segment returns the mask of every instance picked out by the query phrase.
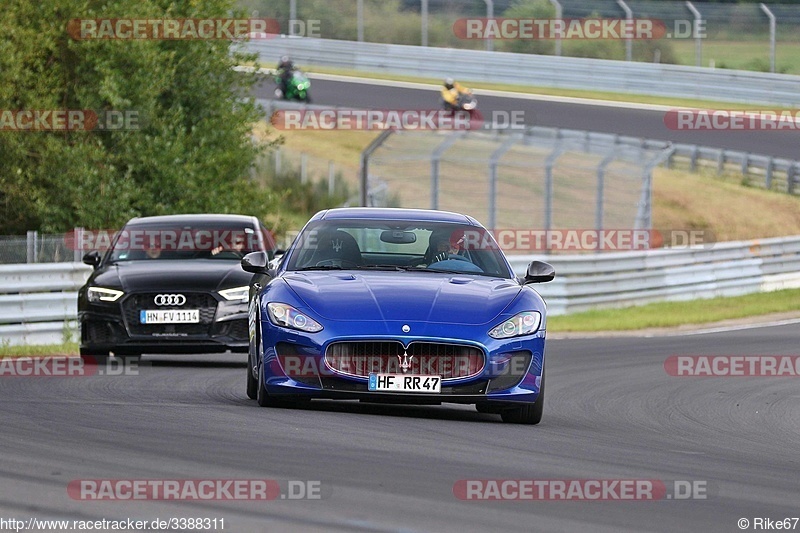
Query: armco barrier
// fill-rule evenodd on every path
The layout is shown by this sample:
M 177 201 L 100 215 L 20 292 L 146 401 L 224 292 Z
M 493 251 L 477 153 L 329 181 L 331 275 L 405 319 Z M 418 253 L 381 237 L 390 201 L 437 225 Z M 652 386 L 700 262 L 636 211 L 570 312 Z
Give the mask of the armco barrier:
M 800 288 L 800 236 L 749 241 L 716 243 L 707 248 L 671 249 L 566 256 L 562 255 L 542 256 L 509 256 L 510 261 L 516 272 L 523 273 L 528 262 L 534 259 L 546 260 L 554 265 L 557 274 L 555 281 L 535 286 L 548 303 L 548 312 L 553 315 L 572 313 L 597 308 L 621 307 L 659 301 L 674 301 L 739 295 L 790 288 Z
M 48 263 L 46 264 L 22 264 L 0 265 L 0 343 L 13 345 L 26 344 L 59 344 L 69 337 L 78 340 L 77 319 L 77 291 L 85 282 L 92 269 L 81 263 Z
M 268 66 L 273 66 L 282 55 L 290 54 L 296 64 L 321 66 L 376 73 L 384 73 L 440 79 L 447 74 L 468 82 L 500 82 L 512 84 L 650 95 L 736 102 L 758 105 L 800 106 L 800 76 L 700 67 L 514 53 L 412 46 L 311 38 L 293 37 L 289 38 L 255 39 L 246 44 L 247 51 L 259 54 L 260 60 Z
M 517 275 L 524 275 L 528 263 L 534 259 L 545 260 L 554 265 L 557 274 L 555 281 L 534 286 L 546 298 L 549 314 L 558 315 L 597 308 L 621 307 L 659 301 L 675 301 L 737 295 L 800 287 L 800 236 L 749 241 L 717 243 L 705 248 L 677 249 L 573 255 L 510 255 L 509 259 Z M 49 264 L 0 266 L 0 341 L 12 344 L 41 344 L 62 342 L 65 325 L 76 340 L 77 289 L 84 283 L 91 269 L 80 263 Z

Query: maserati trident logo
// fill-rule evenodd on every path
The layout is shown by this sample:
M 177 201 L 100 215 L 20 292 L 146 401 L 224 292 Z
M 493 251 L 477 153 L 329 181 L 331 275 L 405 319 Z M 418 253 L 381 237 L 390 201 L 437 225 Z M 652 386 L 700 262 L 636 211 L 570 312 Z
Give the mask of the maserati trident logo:
M 154 297 L 154 301 L 155 305 L 162 306 L 180 306 L 186 304 L 186 299 L 185 295 L 181 294 L 160 294 Z
M 332 242 L 332 247 L 335 252 L 340 252 L 343 246 L 343 241 L 339 239 L 338 239 L 330 241 Z
M 410 370 L 412 365 L 411 361 L 413 360 L 414 356 L 409 356 L 405 350 L 403 356 L 397 355 L 400 364 L 400 368 L 405 374 Z

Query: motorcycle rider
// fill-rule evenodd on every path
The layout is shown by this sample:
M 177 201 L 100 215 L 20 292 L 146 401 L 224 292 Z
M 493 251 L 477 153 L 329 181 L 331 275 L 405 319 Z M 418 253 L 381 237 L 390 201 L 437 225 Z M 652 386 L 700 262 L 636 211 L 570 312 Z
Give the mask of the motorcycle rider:
M 285 55 L 280 58 L 280 60 L 275 73 L 279 76 L 279 88 L 282 94 L 286 95 L 289 84 L 296 68 L 289 56 Z
M 451 109 L 457 109 L 459 97 L 462 94 L 470 94 L 471 90 L 456 82 L 455 82 L 453 78 L 449 77 L 444 80 L 443 87 L 441 90 L 441 96 L 445 104 L 445 106 Z

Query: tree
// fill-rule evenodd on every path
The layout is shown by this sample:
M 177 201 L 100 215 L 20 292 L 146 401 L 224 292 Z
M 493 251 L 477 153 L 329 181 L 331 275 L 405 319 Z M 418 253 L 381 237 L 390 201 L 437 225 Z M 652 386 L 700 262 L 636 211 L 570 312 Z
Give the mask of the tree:
M 71 19 L 145 19 L 230 18 L 233 0 L 118 0 L 108 3 L 97 0 L 7 0 L 0 14 L 5 35 L 0 44 L 0 110 L 92 110 L 102 115 L 113 110 L 136 120 L 132 129 L 117 131 L 0 131 L 0 234 L 18 233 L 31 229 L 54 232 L 80 226 L 95 228 L 116 228 L 132 216 L 187 212 L 241 212 L 261 216 L 273 206 L 271 193 L 248 185 L 247 177 L 259 149 L 251 140 L 251 125 L 262 116 L 248 94 L 257 77 L 233 72 L 231 67 L 241 61 L 255 59 L 237 52 L 229 40 L 75 40 L 66 30 Z

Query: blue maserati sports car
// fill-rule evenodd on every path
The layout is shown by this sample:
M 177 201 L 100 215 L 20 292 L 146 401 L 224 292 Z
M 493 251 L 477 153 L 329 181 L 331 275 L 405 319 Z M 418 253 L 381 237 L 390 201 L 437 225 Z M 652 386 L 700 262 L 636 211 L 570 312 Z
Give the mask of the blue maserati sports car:
M 546 305 L 531 284 L 553 280 L 555 273 L 549 264 L 533 260 L 524 277 L 517 277 L 491 234 L 470 216 L 441 211 L 379 208 L 341 208 L 319 212 L 309 221 L 280 260 L 270 262 L 265 252 L 253 252 L 241 259 L 244 270 L 255 273 L 249 307 L 249 362 L 247 370 L 247 395 L 263 406 L 292 406 L 314 398 L 351 399 L 374 402 L 421 404 L 459 403 L 476 405 L 477 411 L 501 415 L 503 421 L 530 424 L 541 422 L 544 401 Z

